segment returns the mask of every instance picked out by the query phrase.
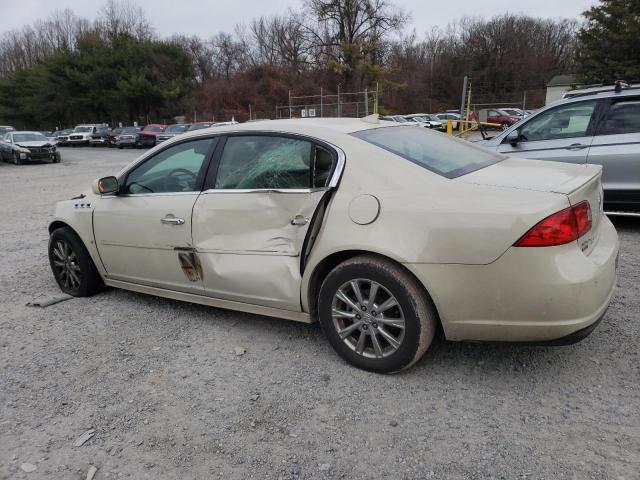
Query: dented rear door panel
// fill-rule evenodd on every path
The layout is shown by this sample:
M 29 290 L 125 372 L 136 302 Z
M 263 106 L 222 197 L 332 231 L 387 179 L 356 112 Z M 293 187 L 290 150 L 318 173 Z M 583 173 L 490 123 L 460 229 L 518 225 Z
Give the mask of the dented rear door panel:
M 326 191 L 326 189 L 312 190 L 210 190 L 200 195 L 194 208 L 193 221 L 193 242 L 202 267 L 202 277 L 206 295 L 219 298 L 296 311 L 300 311 L 301 253 L 310 222 Z

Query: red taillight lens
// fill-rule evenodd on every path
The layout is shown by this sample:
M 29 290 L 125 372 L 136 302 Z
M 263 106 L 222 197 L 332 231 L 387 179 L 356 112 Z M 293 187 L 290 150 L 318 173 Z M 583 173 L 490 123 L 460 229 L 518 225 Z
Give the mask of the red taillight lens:
M 554 246 L 566 244 L 576 240 L 589 231 L 592 226 L 592 220 L 590 207 L 588 201 L 584 201 L 576 205 L 560 211 L 546 218 L 537 224 L 515 243 L 514 245 L 518 247 L 533 247 Z
M 573 207 L 573 211 L 575 215 L 578 229 L 578 238 L 579 238 L 591 230 L 592 226 L 592 216 L 590 206 L 588 201 L 583 201 Z

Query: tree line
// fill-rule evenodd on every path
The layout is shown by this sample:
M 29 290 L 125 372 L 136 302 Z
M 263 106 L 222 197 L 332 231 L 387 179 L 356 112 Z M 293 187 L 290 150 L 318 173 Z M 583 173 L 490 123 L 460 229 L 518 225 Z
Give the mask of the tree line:
M 406 31 L 412 17 L 389 0 L 306 0 L 300 10 L 280 15 L 260 17 L 209 38 L 181 35 L 161 39 L 142 11 L 127 0 L 107 0 L 94 21 L 80 18 L 67 9 L 19 30 L 5 32 L 0 38 L 0 122 L 50 129 L 90 121 L 125 122 L 169 121 L 176 116 L 246 120 L 251 105 L 255 118 L 272 118 L 274 106 L 287 104 L 289 92 L 294 95 L 316 95 L 322 87 L 325 93 L 379 88 L 381 113 L 431 112 L 459 106 L 463 75 L 472 77 L 474 103 L 506 102 L 521 103 L 525 97 L 530 108 L 543 104 L 545 84 L 556 74 L 578 72 L 584 81 L 610 81 L 636 71 L 640 63 L 634 40 L 628 37 L 638 33 L 638 7 L 625 0 L 605 0 L 585 13 L 585 23 L 569 19 L 543 19 L 506 13 L 489 19 L 465 17 L 443 28 L 436 28 L 421 35 Z

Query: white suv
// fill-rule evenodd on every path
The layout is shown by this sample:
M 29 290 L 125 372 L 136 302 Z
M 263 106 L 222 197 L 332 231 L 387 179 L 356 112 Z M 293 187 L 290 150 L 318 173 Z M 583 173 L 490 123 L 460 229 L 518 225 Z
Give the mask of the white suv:
M 85 124 L 77 125 L 69 136 L 68 144 L 73 145 L 89 145 L 91 138 L 92 134 L 96 133 L 99 128 L 109 127 L 104 123 L 102 124 Z

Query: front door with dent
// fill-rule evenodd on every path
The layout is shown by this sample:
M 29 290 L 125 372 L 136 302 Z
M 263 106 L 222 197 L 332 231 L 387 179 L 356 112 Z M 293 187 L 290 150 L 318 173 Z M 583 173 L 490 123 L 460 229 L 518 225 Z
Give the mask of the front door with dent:
M 192 293 L 202 293 L 201 269 L 192 248 L 191 224 L 193 207 L 201 191 L 208 162 L 217 142 L 216 137 L 191 140 L 175 144 L 157 153 L 129 171 L 123 179 L 119 195 L 101 197 L 94 210 L 94 232 L 100 257 L 110 279 Z
M 320 204 L 326 199 L 330 189 L 330 179 L 337 157 L 336 151 L 307 139 L 269 134 L 228 136 L 222 154 L 211 164 L 217 166 L 217 174 L 210 187 L 198 199 L 194 208 L 193 240 L 202 264 L 205 293 L 211 297 L 295 311 L 300 311 L 301 256 L 309 227 Z

